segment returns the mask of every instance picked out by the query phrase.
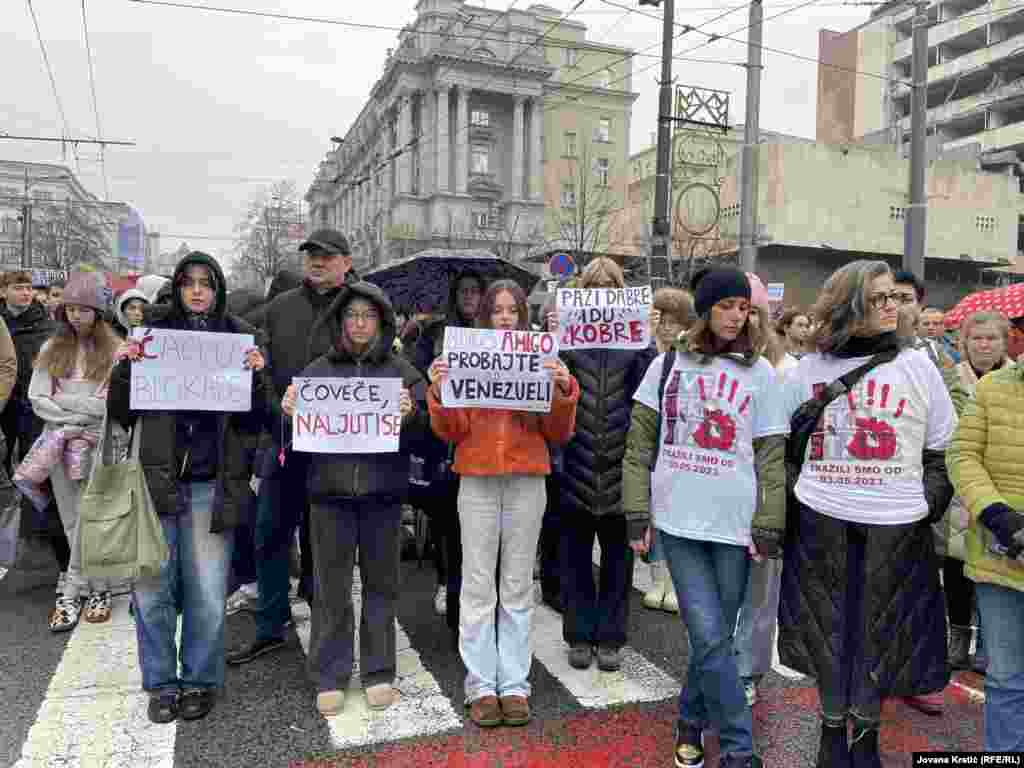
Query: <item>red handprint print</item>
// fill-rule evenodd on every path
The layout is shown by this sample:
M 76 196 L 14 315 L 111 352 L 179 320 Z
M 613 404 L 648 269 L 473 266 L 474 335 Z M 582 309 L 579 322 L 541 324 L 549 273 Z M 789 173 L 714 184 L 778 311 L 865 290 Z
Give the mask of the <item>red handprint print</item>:
M 856 416 L 857 406 L 853 392 L 848 392 L 847 397 L 856 432 L 846 446 L 848 453 L 856 459 L 865 460 L 889 460 L 895 456 L 898 445 L 896 432 L 893 426 L 886 420 L 874 415 Z M 876 380 L 868 380 L 867 385 L 867 408 L 874 408 L 877 385 Z M 880 408 L 885 409 L 888 405 L 891 387 L 888 383 L 881 386 Z M 891 419 L 897 420 L 902 416 L 907 400 L 901 398 Z
M 694 441 L 700 448 L 722 451 L 730 451 L 734 445 L 737 431 L 735 419 L 725 411 L 723 407 L 704 407 L 702 422 L 693 434 Z M 719 375 L 716 400 L 721 402 L 724 396 L 728 376 L 724 372 Z M 731 406 L 735 399 L 739 381 L 732 380 L 727 401 Z M 709 401 L 703 377 L 698 381 L 700 398 L 703 403 Z M 749 395 L 744 398 L 738 412 L 743 413 L 749 405 L 750 399 Z

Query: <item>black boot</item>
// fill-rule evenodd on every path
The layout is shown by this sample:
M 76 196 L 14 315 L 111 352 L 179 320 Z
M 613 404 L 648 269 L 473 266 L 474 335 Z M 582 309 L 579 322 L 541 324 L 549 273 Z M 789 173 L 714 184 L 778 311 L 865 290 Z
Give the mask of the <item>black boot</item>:
M 853 736 L 850 745 L 850 765 L 854 768 L 882 768 L 879 747 L 878 723 L 859 720 L 854 720 Z
M 948 657 L 950 666 L 955 670 L 963 670 L 968 669 L 970 664 L 969 656 L 971 637 L 972 632 L 971 627 L 951 625 L 948 649 Z
M 837 722 L 823 717 L 821 723 L 821 733 L 816 768 L 851 768 L 850 752 L 847 743 L 847 727 L 845 718 Z

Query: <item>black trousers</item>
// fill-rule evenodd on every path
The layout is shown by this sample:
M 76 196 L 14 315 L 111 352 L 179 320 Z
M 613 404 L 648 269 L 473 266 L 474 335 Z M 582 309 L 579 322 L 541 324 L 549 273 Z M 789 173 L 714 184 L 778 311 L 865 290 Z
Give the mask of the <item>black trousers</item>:
M 564 560 L 560 495 L 557 476 L 553 473 L 546 478 L 547 498 L 539 541 L 540 575 L 542 594 L 544 601 L 564 610 L 563 580 Z
M 382 504 L 367 500 L 310 505 L 310 523 L 315 579 L 310 655 L 308 664 L 310 676 L 318 691 L 343 690 L 348 686 L 354 663 L 354 608 L 352 598 L 353 569 L 357 555 L 361 581 L 360 652 L 360 678 L 364 687 L 394 682 L 396 670 L 396 606 L 398 595 L 401 509 L 398 503 Z
M 943 558 L 943 582 L 950 625 L 966 627 L 972 624 L 975 588 L 974 583 L 964 575 L 964 563 L 956 558 L 947 557 Z
M 623 515 L 595 516 L 585 511 L 573 511 L 562 516 L 562 535 L 566 560 L 564 570 L 563 594 L 565 602 L 563 637 L 569 645 L 584 644 L 620 648 L 627 643 L 627 623 L 634 557 L 628 542 L 626 519 Z M 598 581 L 595 586 L 592 559 L 593 546 L 595 535 L 600 543 L 601 557 Z

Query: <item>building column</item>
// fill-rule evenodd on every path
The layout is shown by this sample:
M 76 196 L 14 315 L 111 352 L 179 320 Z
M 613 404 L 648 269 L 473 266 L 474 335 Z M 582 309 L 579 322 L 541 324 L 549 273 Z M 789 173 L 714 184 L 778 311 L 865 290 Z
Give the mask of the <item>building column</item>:
M 515 200 L 524 198 L 524 120 L 525 98 L 521 96 L 515 96 L 513 107 L 513 165 L 512 180 L 513 184 L 511 198 Z
M 531 100 L 529 138 L 529 186 L 531 199 L 540 201 L 543 197 L 543 182 L 541 161 L 542 151 L 542 112 L 540 99 L 535 97 Z
M 420 168 L 420 182 L 419 191 L 421 195 L 427 195 L 434 190 L 434 175 L 436 171 L 436 155 L 434 141 L 432 137 L 433 127 L 436 123 L 436 103 L 434 90 L 421 91 L 419 132 L 417 150 Z
M 466 194 L 468 186 L 469 135 L 469 89 L 460 85 L 457 89 L 457 106 L 456 149 L 456 182 L 455 191 L 459 194 Z
M 438 88 L 437 93 L 436 150 L 436 191 L 445 192 L 449 191 L 450 147 L 449 116 L 449 87 L 445 85 Z
M 393 207 L 397 193 L 396 181 L 397 177 L 396 160 L 389 160 L 383 169 L 384 177 L 385 198 L 388 209 Z M 397 131 L 393 129 L 398 116 L 391 112 L 387 112 L 387 123 L 385 127 L 385 156 L 390 157 L 397 147 L 392 144 L 391 137 L 395 135 L 397 143 Z
M 403 149 L 410 142 L 412 135 L 412 99 L 410 94 L 402 97 L 398 105 L 399 114 L 398 121 L 398 149 Z M 411 190 L 411 153 L 406 149 L 397 159 L 397 194 L 409 194 Z

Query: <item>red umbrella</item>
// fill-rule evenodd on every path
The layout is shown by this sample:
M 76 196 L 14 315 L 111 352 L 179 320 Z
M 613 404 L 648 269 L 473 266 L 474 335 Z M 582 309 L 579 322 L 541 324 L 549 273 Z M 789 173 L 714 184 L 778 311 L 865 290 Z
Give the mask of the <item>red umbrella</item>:
M 1009 319 L 1024 317 L 1024 284 L 1018 283 L 996 289 L 971 294 L 963 299 L 951 310 L 945 314 L 944 323 L 947 328 L 957 328 L 968 315 L 980 311 L 997 311 Z

